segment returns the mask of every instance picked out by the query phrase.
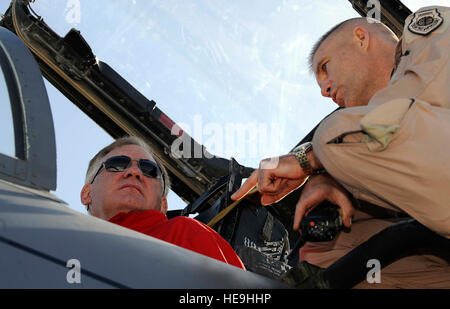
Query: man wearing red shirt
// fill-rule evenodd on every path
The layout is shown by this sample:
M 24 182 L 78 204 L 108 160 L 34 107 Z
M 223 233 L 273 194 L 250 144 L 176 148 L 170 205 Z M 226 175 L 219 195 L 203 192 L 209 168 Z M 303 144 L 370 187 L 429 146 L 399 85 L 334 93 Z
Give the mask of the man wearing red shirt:
M 167 201 L 166 197 L 169 189 L 169 180 L 167 172 L 162 165 L 153 157 L 149 148 L 143 141 L 135 137 L 127 137 L 119 139 L 110 145 L 104 148 L 90 161 L 84 185 L 81 192 L 81 200 L 91 215 L 162 240 L 207 256 L 240 268 L 245 269 L 244 265 L 232 248 L 221 236 L 212 229 L 202 223 L 187 217 L 177 217 L 169 220 L 166 216 L 167 208 Z

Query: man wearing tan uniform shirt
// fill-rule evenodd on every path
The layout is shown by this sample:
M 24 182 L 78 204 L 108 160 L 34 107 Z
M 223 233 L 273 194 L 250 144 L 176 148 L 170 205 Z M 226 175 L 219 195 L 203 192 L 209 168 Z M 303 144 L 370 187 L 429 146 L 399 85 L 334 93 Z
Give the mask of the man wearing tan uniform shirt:
M 341 233 L 331 242 L 307 243 L 301 248 L 300 258 L 312 264 L 325 268 L 374 235 L 399 220 L 375 218 L 351 203 L 358 199 L 387 209 L 407 214 L 443 237 L 450 238 L 450 67 L 448 58 L 450 51 L 450 7 L 425 7 L 410 15 L 406 20 L 402 38 L 399 42 L 394 34 L 384 25 L 365 18 L 356 18 L 341 23 L 322 37 L 313 49 L 311 56 L 311 65 L 322 93 L 344 108 L 327 117 L 316 130 L 312 143 L 303 147 L 294 155 L 290 154 L 279 157 L 276 169 L 267 164 L 274 158 L 261 161 L 260 168 L 254 172 L 232 198 L 237 200 L 257 184 L 263 205 L 274 203 L 307 182 L 297 205 L 294 221 L 294 229 L 298 229 L 301 218 L 325 199 L 340 207 L 343 224 L 351 229 L 349 233 Z M 450 288 L 450 267 L 448 259 L 429 255 L 415 255 L 398 260 L 381 270 L 381 283 L 373 284 L 363 281 L 355 288 Z M 327 174 L 314 175 L 314 170 L 326 169 Z

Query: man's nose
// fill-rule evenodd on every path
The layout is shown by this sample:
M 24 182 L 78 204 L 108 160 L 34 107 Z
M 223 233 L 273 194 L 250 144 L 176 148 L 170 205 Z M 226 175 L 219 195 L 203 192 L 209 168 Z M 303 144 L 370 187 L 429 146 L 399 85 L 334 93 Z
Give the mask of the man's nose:
M 137 179 L 141 179 L 143 175 L 138 165 L 138 162 L 134 161 L 133 160 L 129 166 L 128 166 L 126 170 L 124 170 L 123 174 L 125 178 L 132 177 L 136 177 Z
M 321 94 L 325 97 L 331 97 L 331 81 L 326 81 L 321 84 Z

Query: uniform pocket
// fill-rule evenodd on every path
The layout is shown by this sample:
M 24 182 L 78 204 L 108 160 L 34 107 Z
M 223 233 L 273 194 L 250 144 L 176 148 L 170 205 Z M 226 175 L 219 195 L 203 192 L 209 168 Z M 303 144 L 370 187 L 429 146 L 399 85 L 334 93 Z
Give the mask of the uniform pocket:
M 366 144 L 369 150 L 375 152 L 383 151 L 390 143 L 394 135 L 400 127 L 402 121 L 414 100 L 412 99 L 403 98 L 401 99 L 396 99 L 379 106 L 365 115 L 360 121 L 361 128 L 365 134 L 361 139 L 361 142 Z

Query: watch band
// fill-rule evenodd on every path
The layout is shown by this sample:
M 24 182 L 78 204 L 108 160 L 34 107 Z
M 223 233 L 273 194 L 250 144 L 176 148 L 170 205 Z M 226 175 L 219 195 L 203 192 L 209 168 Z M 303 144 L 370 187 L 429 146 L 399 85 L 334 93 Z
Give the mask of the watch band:
M 311 142 L 307 142 L 307 143 L 302 144 L 294 149 L 294 150 L 290 153 L 295 155 L 300 165 L 300 166 L 305 173 L 305 174 L 309 176 L 311 175 L 324 173 L 327 172 L 323 169 L 319 170 L 313 170 L 313 169 L 308 159 L 307 154 L 308 152 L 312 151 L 313 147 Z

